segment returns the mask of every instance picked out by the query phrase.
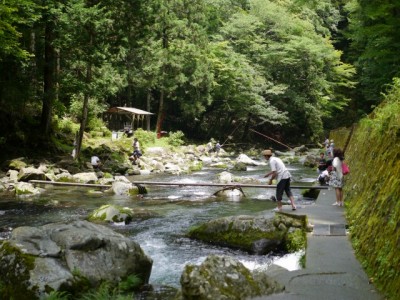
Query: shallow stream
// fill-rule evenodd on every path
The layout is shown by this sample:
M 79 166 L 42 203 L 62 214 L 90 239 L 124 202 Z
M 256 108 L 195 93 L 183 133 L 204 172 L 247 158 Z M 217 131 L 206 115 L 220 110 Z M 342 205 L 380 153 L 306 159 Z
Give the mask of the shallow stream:
M 294 269 L 298 268 L 296 254 L 283 257 L 270 255 L 264 256 L 250 255 L 241 251 L 212 246 L 188 239 L 184 235 L 191 226 L 219 217 L 237 215 L 259 215 L 272 216 L 275 203 L 268 199 L 275 193 L 275 189 L 251 188 L 244 188 L 245 198 L 234 198 L 224 199 L 212 196 L 220 187 L 178 186 L 147 186 L 148 192 L 143 198 L 111 195 L 85 188 L 76 188 L 45 185 L 46 192 L 38 197 L 30 200 L 21 200 L 4 197 L 0 199 L 0 239 L 5 239 L 9 237 L 12 229 L 21 226 L 37 226 L 53 222 L 83 219 L 92 211 L 105 204 L 113 204 L 135 208 L 143 208 L 157 213 L 158 217 L 146 220 L 135 221 L 127 225 L 119 224 L 108 225 L 115 230 L 137 241 L 143 249 L 153 260 L 153 266 L 149 284 L 156 286 L 166 285 L 178 288 L 180 276 L 186 264 L 200 264 L 209 254 L 221 254 L 234 256 L 250 269 L 261 268 L 266 268 L 274 261 L 278 260 L 288 268 Z M 173 176 L 164 174 L 135 176 L 128 178 L 133 181 L 158 181 L 196 183 L 216 183 L 216 174 L 221 173 L 221 169 L 207 169 L 187 175 Z M 294 185 L 310 185 L 316 179 L 316 171 L 299 165 L 295 164 L 288 166 L 295 180 Z M 250 167 L 246 172 L 235 172 L 235 176 L 252 177 L 261 180 L 264 174 L 270 169 L 266 166 Z M 299 189 L 293 189 L 298 206 L 311 205 L 313 200 L 303 198 Z

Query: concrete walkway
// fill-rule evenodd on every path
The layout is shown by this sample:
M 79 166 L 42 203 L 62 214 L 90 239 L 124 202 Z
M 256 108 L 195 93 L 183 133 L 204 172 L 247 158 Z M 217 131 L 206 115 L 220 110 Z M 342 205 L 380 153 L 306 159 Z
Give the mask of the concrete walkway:
M 307 215 L 310 224 L 314 226 L 313 231 L 307 235 L 306 268 L 290 272 L 276 265 L 271 266 L 269 270 L 270 275 L 286 287 L 284 293 L 263 297 L 253 298 L 258 300 L 265 299 L 297 299 L 312 300 L 316 299 L 329 300 L 368 300 L 383 299 L 369 282 L 368 278 L 355 256 L 349 238 L 346 234 L 344 208 L 332 205 L 335 201 L 335 190 L 322 190 L 315 204 L 300 207 L 294 214 Z M 292 213 L 289 206 L 284 206 L 283 211 Z

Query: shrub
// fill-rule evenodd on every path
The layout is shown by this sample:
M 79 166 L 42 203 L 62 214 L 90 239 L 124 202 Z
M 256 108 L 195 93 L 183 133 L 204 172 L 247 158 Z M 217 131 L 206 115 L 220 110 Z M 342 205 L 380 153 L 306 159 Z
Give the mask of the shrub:
M 184 140 L 185 137 L 183 132 L 182 131 L 178 131 L 176 132 L 171 132 L 169 135 L 168 140 L 168 144 L 172 146 L 177 147 L 182 145 L 185 143 Z
M 62 133 L 69 134 L 79 131 L 80 124 L 76 123 L 69 117 L 66 117 L 66 116 L 59 119 L 58 117 L 54 117 L 53 121 L 55 122 L 54 126 L 57 131 L 61 131 Z
M 144 130 L 140 128 L 134 131 L 134 137 L 138 139 L 140 144 L 142 148 L 155 144 L 156 140 L 156 134 L 155 132 L 147 131 Z

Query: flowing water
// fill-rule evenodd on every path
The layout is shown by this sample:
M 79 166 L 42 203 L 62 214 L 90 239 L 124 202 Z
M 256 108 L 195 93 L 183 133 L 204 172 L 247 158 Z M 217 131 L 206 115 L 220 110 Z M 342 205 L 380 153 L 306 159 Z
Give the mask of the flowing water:
M 157 217 L 145 220 L 135 221 L 127 225 L 121 224 L 109 224 L 113 229 L 131 238 L 139 243 L 147 255 L 153 259 L 153 266 L 149 284 L 156 286 L 166 285 L 178 288 L 180 276 L 186 264 L 200 264 L 209 254 L 221 254 L 233 256 L 239 260 L 249 269 L 266 268 L 274 261 L 280 260 L 291 268 L 298 268 L 296 254 L 283 257 L 269 255 L 263 256 L 250 255 L 244 252 L 206 244 L 186 238 L 185 234 L 191 226 L 219 217 L 237 215 L 257 215 L 272 216 L 275 203 L 268 199 L 275 193 L 275 189 L 249 188 L 244 188 L 245 198 L 231 198 L 225 199 L 213 196 L 220 187 L 178 186 L 147 186 L 148 192 L 143 198 L 132 196 L 121 196 L 111 195 L 85 188 L 75 188 L 46 185 L 46 192 L 37 198 L 26 200 L 4 197 L 0 199 L 0 239 L 5 239 L 9 237 L 12 229 L 21 226 L 37 226 L 53 222 L 83 219 L 92 211 L 104 204 L 113 204 L 134 208 L 143 208 L 156 213 Z M 162 174 L 130 177 L 130 180 L 196 183 L 215 182 L 217 174 L 223 171 L 219 169 L 205 169 L 188 175 L 174 176 Z M 289 168 L 295 180 L 294 185 L 309 185 L 315 180 L 316 174 L 315 170 L 307 169 L 300 165 L 290 165 Z M 233 175 L 262 179 L 264 174 L 270 169 L 266 166 L 250 167 L 246 172 L 237 172 Z M 303 199 L 300 189 L 292 189 L 299 206 L 312 204 L 311 199 Z

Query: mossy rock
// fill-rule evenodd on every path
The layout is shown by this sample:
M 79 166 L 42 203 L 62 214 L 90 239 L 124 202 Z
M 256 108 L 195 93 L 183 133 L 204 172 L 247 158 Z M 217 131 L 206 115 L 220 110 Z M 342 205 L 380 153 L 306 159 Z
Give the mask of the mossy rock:
M 13 159 L 15 160 L 11 160 L 8 166 L 9 169 L 13 170 L 17 170 L 17 171 L 21 170 L 21 169 L 26 167 L 28 165 L 25 162 L 20 159 Z
M 200 161 L 196 161 L 194 162 L 189 166 L 189 170 L 190 172 L 201 171 L 203 167 L 203 163 Z
M 34 256 L 22 253 L 19 249 L 13 247 L 9 242 L 5 241 L 0 246 L 0 268 L 1 272 L 0 283 L 0 294 L 2 299 L 37 299 L 37 296 L 30 285 L 29 278 L 30 280 L 30 271 L 34 269 L 34 264 L 35 258 Z M 10 259 L 3 259 L 7 257 L 13 257 Z
M 94 221 L 107 222 L 124 222 L 127 224 L 131 222 L 133 218 L 133 214 L 131 209 L 127 208 L 124 208 L 119 206 L 107 204 L 102 206 L 98 209 L 97 209 L 88 216 L 88 220 L 92 222 Z
M 291 228 L 288 232 L 285 240 L 286 250 L 291 253 L 306 249 L 307 245 L 307 240 L 306 233 L 304 230 L 297 228 Z
M 233 167 L 233 170 L 240 171 L 247 171 L 247 165 L 245 163 L 241 162 L 236 162 Z
M 264 272 L 252 272 L 248 269 L 240 262 L 229 256 L 220 256 L 212 255 L 207 257 L 205 261 L 200 266 L 194 265 L 186 265 L 181 277 L 181 282 L 182 288 L 175 299 L 195 299 L 199 300 L 216 299 L 251 299 L 258 296 L 263 296 L 284 291 L 284 287 L 270 277 Z
M 303 232 L 305 239 L 306 221 L 306 217 L 293 218 L 289 215 L 277 214 L 272 218 L 248 216 L 240 216 L 220 218 L 202 224 L 189 230 L 188 237 L 209 243 L 236 249 L 240 249 L 255 254 L 265 254 L 272 251 L 297 251 L 302 242 L 297 231 L 294 235 L 292 228 L 296 228 Z

